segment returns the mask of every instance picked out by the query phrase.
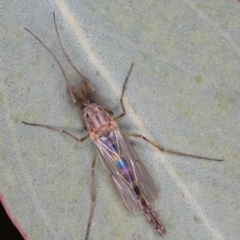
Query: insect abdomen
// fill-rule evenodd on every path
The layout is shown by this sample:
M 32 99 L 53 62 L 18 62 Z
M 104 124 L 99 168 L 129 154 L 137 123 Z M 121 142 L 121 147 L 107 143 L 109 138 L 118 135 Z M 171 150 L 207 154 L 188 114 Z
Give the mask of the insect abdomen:
M 145 215 L 146 218 L 148 222 L 150 222 L 154 229 L 161 235 L 165 234 L 165 230 L 164 227 L 149 203 L 147 201 L 143 195 L 139 195 L 138 198 L 138 200 L 139 206 Z

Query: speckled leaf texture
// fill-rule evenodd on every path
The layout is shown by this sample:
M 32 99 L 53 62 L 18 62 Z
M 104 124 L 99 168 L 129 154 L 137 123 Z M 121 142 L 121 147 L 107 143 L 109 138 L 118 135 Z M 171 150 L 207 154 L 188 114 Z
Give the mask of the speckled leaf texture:
M 132 144 L 151 174 L 159 191 L 159 198 L 153 203 L 153 207 L 159 215 L 165 226 L 168 233 L 161 239 L 210 240 L 238 239 L 240 235 L 240 210 L 239 206 L 240 192 L 240 42 L 240 1 L 152 0 L 113 1 L 101 0 L 54 0 L 46 1 L 12 0 L 3 2 L 1 6 L 1 27 L 2 45 L 1 50 L 0 113 L 1 121 L 0 148 L 1 152 L 0 167 L 0 198 L 9 216 L 25 238 L 31 240 L 84 239 L 91 200 L 91 164 L 94 153 L 94 148 L 89 139 L 81 144 L 63 134 L 45 129 L 23 125 L 22 121 L 47 124 L 65 129 L 81 137 L 85 134 L 66 88 L 63 76 L 58 66 L 50 55 L 24 28 L 30 29 L 54 52 L 61 63 L 70 82 L 76 81 L 79 77 L 66 61 L 57 40 L 52 13 L 55 12 L 60 35 L 63 44 L 70 58 L 82 73 L 89 78 L 94 86 L 109 104 L 116 115 L 122 112 L 119 101 L 123 81 L 133 61 L 134 65 L 124 97 L 127 115 L 118 122 L 123 132 L 142 134 L 165 147 L 180 151 L 210 157 L 224 159 L 224 162 L 213 162 L 164 154 L 140 139 L 131 139 Z M 97 200 L 89 240 L 110 240 L 160 239 L 141 213 L 132 214 L 126 211 L 116 196 L 99 160 L 96 165 L 96 188 Z

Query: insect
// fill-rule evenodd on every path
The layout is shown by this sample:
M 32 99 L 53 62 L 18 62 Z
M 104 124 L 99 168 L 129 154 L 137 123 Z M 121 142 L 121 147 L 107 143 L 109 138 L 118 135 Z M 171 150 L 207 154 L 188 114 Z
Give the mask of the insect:
M 151 207 L 150 203 L 157 199 L 157 189 L 152 178 L 129 142 L 126 136 L 120 130 L 116 120 L 126 115 L 126 112 L 123 101 L 123 97 L 126 85 L 133 67 L 133 62 L 124 81 L 120 102 L 122 110 L 121 114 L 114 118 L 110 116 L 113 113 L 105 101 L 95 89 L 87 78 L 81 74 L 78 70 L 72 63 L 65 51 L 60 39 L 54 12 L 53 14 L 55 28 L 59 43 L 64 54 L 70 64 L 76 71 L 83 80 L 74 86 L 70 85 L 61 64 L 53 53 L 38 37 L 29 30 L 25 28 L 33 37 L 37 39 L 52 56 L 55 60 L 60 68 L 64 77 L 67 87 L 82 125 L 88 132 L 83 138 L 78 138 L 73 134 L 62 129 L 47 125 L 33 123 L 23 122 L 24 124 L 29 125 L 47 128 L 53 130 L 66 134 L 80 143 L 90 137 L 97 153 L 94 156 L 92 164 L 91 204 L 85 239 L 89 239 L 88 238 L 95 205 L 96 198 L 94 184 L 94 169 L 97 155 L 98 155 L 114 189 L 120 199 L 127 210 L 133 213 L 140 209 L 146 217 L 147 221 L 151 224 L 158 234 L 163 235 L 166 231 L 160 219 Z M 164 148 L 153 142 L 141 135 L 137 134 L 127 134 L 130 136 L 141 138 L 160 150 L 167 153 L 177 155 L 194 158 L 217 161 L 222 161 L 222 159 L 209 158 L 180 152 Z M 89 96 L 89 92 L 93 92 L 98 98 L 104 107 L 96 104 Z M 79 109 L 79 100 L 82 106 Z

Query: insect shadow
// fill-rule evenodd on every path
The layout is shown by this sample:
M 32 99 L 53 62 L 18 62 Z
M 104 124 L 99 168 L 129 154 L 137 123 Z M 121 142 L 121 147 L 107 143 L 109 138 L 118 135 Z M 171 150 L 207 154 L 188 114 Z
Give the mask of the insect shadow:
M 166 231 L 160 219 L 154 211 L 150 204 L 158 198 L 157 188 L 152 178 L 129 142 L 127 136 L 141 138 L 163 152 L 186 157 L 193 158 L 216 161 L 224 161 L 221 159 L 210 158 L 181 152 L 165 148 L 157 144 L 140 134 L 128 134 L 124 135 L 119 128 L 116 121 L 126 115 L 123 99 L 125 89 L 131 72 L 133 67 L 132 63 L 124 82 L 121 95 L 120 102 L 122 113 L 114 118 L 110 116 L 113 112 L 103 98 L 93 86 L 89 80 L 84 76 L 80 72 L 71 61 L 64 48 L 60 39 L 55 18 L 55 14 L 53 13 L 54 24 L 58 40 L 64 55 L 71 66 L 79 75 L 82 80 L 71 86 L 59 61 L 53 53 L 36 35 L 26 28 L 25 28 L 33 37 L 39 41 L 42 45 L 53 57 L 61 70 L 65 80 L 66 85 L 82 125 L 84 129 L 88 131 L 86 135 L 80 138 L 69 132 L 63 129 L 48 125 L 42 124 L 31 123 L 23 121 L 24 124 L 33 126 L 42 127 L 63 133 L 77 141 L 82 142 L 88 138 L 90 138 L 96 150 L 93 158 L 91 170 L 91 203 L 85 236 L 85 240 L 88 239 L 90 229 L 93 216 L 96 198 L 94 179 L 94 169 L 97 156 L 100 158 L 106 173 L 117 195 L 127 210 L 134 214 L 139 208 L 143 213 L 150 224 L 151 224 L 158 234 L 163 235 Z M 103 107 L 94 103 L 91 94 L 95 95 L 101 103 Z

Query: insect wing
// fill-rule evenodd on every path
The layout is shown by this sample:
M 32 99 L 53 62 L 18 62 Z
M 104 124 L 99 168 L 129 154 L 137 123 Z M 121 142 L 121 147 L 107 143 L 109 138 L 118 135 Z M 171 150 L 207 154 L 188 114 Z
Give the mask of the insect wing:
M 118 196 L 121 200 L 126 208 L 131 212 L 135 212 L 138 208 L 137 195 L 133 187 L 137 185 L 142 195 L 144 195 L 149 202 L 154 201 L 157 197 L 157 190 L 153 181 L 151 177 L 136 153 L 133 149 L 128 141 L 128 139 L 123 136 L 119 129 L 114 129 L 107 137 L 105 136 L 98 138 L 94 143 L 102 163 L 113 186 Z
M 148 202 L 152 202 L 156 200 L 158 197 L 158 191 L 153 180 L 148 171 L 135 151 L 126 137 L 119 131 L 116 133 L 120 135 L 118 136 L 121 137 L 126 145 L 126 148 L 124 149 L 125 155 L 129 154 L 130 151 L 132 155 L 130 159 L 134 159 L 134 161 L 132 161 L 133 165 L 133 170 L 135 170 L 135 176 L 137 180 L 137 184 L 141 192 L 146 198 Z

